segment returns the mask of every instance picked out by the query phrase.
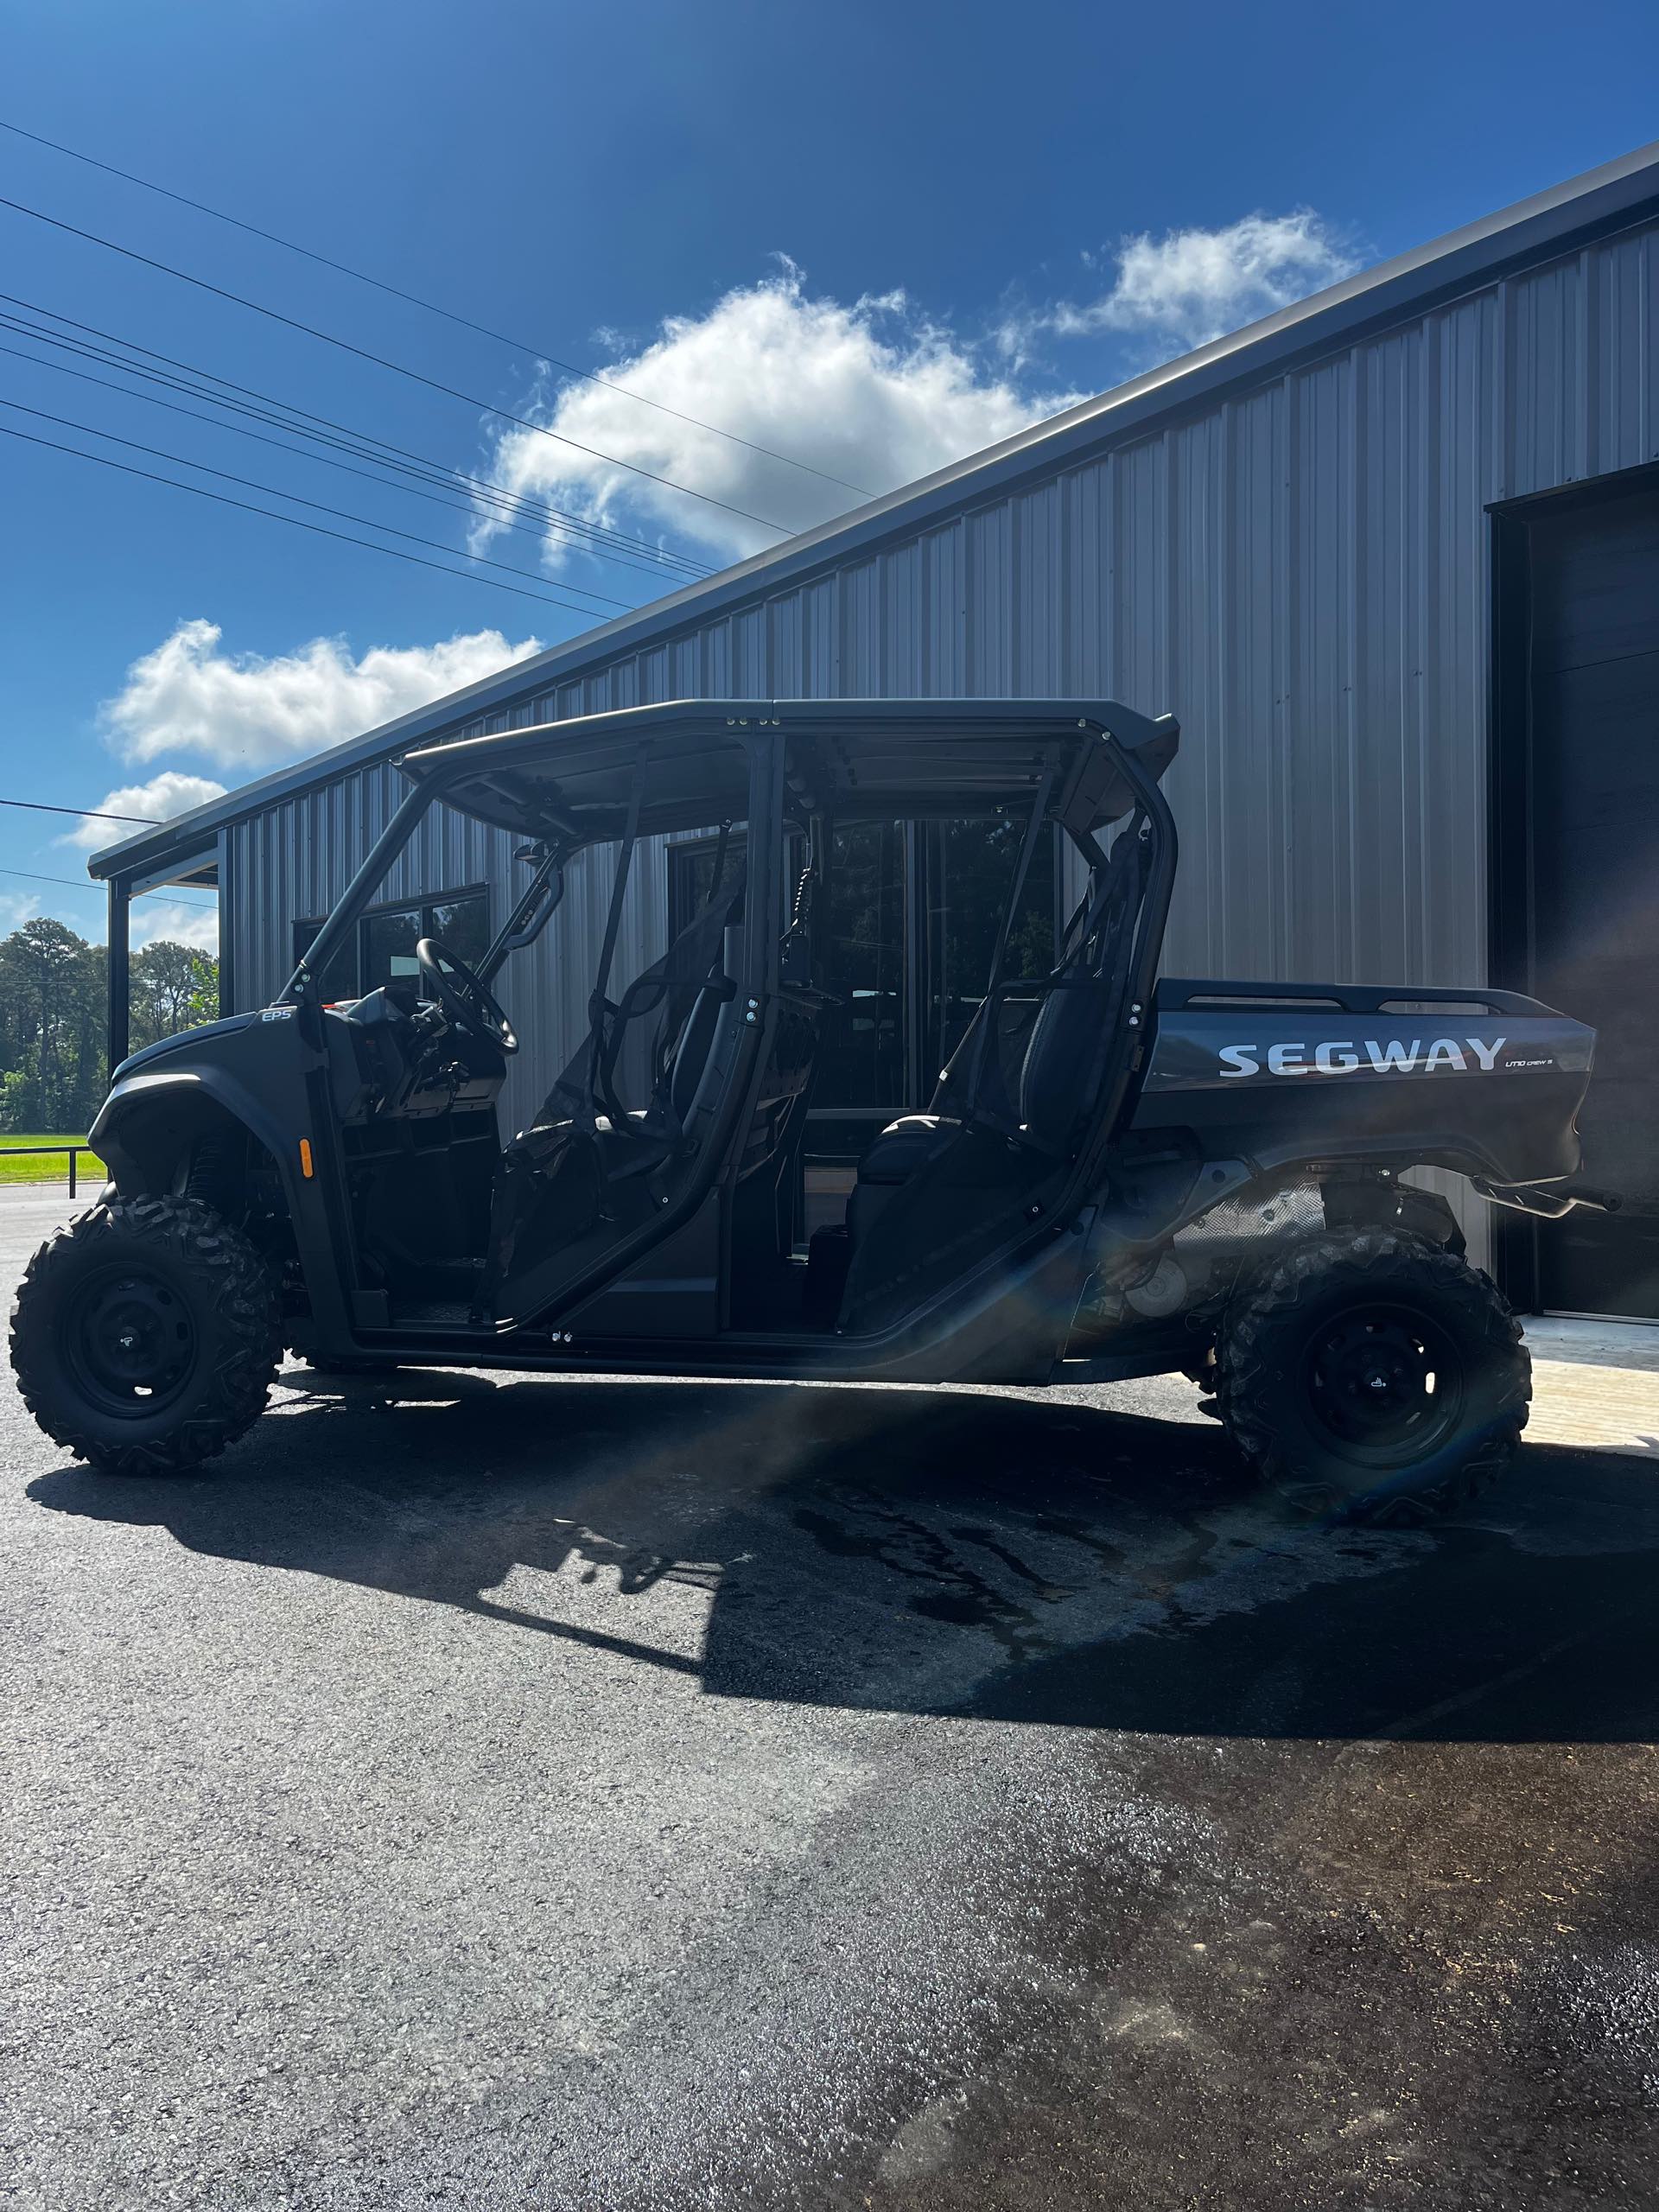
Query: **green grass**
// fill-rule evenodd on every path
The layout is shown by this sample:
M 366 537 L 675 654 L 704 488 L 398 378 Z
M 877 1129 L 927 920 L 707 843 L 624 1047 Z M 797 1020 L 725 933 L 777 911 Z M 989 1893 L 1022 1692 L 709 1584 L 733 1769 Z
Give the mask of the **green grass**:
M 0 1186 L 20 1184 L 67 1182 L 69 1163 L 66 1154 L 15 1154 L 18 1147 L 40 1145 L 64 1145 L 85 1141 L 81 1135 L 0 1132 Z M 103 1162 L 84 1152 L 76 1160 L 78 1185 L 94 1195 L 107 1176 Z

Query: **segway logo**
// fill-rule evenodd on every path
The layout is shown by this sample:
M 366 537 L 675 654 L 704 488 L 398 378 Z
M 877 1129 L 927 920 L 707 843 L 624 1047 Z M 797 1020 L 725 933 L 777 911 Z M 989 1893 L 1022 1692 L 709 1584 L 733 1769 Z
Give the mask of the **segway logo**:
M 1442 1068 L 1467 1072 L 1472 1062 L 1478 1071 L 1491 1072 L 1506 1039 L 1503 1036 L 1491 1041 L 1466 1036 L 1460 1039 L 1444 1036 L 1428 1041 L 1426 1051 L 1423 1040 L 1327 1040 L 1311 1046 L 1302 1042 L 1280 1042 L 1264 1048 L 1255 1042 L 1218 1047 L 1223 1078 L 1249 1077 L 1266 1071 L 1271 1076 L 1341 1075 L 1363 1070 L 1378 1074 L 1432 1072 Z

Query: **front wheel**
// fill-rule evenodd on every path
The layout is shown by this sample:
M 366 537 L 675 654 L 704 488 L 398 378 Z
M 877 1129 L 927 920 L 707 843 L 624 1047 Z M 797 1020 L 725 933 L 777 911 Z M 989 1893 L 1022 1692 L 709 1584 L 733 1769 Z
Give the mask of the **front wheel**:
M 245 1236 L 198 1198 L 114 1198 L 98 1204 L 40 1247 L 29 1264 L 11 1311 L 10 1355 L 23 1400 L 44 1433 L 102 1471 L 128 1475 L 179 1473 L 220 1451 L 249 1427 L 264 1405 L 280 1350 L 279 1303 L 270 1273 Z
M 1243 1293 L 1225 1319 L 1217 1348 L 1217 1408 L 1236 1446 L 1294 1508 L 1306 1514 L 1396 1525 L 1418 1523 L 1471 1497 L 1495 1478 L 1514 1452 L 1528 1416 L 1531 1374 L 1519 1323 L 1489 1278 L 1452 1253 L 1409 1234 L 1382 1230 L 1307 1238 Z

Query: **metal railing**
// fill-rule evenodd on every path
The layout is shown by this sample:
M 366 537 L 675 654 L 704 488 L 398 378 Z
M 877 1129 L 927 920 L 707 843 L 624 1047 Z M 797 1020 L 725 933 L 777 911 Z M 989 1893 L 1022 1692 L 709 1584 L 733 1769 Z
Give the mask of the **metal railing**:
M 78 1194 L 77 1159 L 81 1154 L 96 1157 L 91 1146 L 83 1142 L 64 1145 L 0 1146 L 0 1160 L 9 1157 L 68 1154 L 68 1196 L 73 1198 Z

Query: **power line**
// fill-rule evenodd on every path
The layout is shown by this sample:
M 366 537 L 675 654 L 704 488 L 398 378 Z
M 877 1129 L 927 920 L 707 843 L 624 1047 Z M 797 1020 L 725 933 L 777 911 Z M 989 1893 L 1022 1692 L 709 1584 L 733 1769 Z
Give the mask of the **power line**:
M 677 555 L 668 555 L 640 541 L 501 489 L 483 480 L 341 425 L 339 435 L 327 435 L 329 418 L 313 416 L 275 397 L 265 406 L 251 406 L 210 387 L 228 381 L 193 368 L 178 377 L 147 368 L 111 347 L 89 345 L 0 311 L 0 327 L 167 390 L 204 399 L 213 406 L 284 431 L 315 447 L 352 454 L 377 468 L 424 483 L 467 489 L 467 511 L 477 519 L 511 528 L 525 527 L 515 518 L 526 514 L 541 526 L 531 534 L 552 537 L 597 559 L 679 582 L 713 572 Z M 261 398 L 248 387 L 227 386 Z M 117 385 L 133 397 L 150 397 Z M 238 424 L 218 423 L 217 427 L 239 429 Z M 130 341 L 116 339 L 114 346 L 130 346 Z M 308 423 L 321 423 L 321 430 L 307 428 Z
M 247 414 L 311 438 L 318 434 L 300 429 L 301 423 L 315 423 L 354 442 L 354 448 L 378 448 L 445 479 L 466 483 L 481 498 L 495 505 L 507 505 L 556 521 L 559 527 L 607 545 L 613 544 L 646 555 L 655 565 L 671 565 L 703 575 L 713 572 L 685 555 L 671 554 L 645 539 L 588 519 L 541 500 L 531 499 L 444 463 L 435 462 L 365 431 L 359 431 L 270 395 L 12 295 L 0 292 L 0 299 L 32 315 L 85 334 L 73 340 L 8 315 L 0 318 L 39 340 L 122 368 L 125 372 L 206 398 L 217 406 Z M 181 378 L 147 369 L 124 356 L 135 353 L 181 372 Z M 280 411 L 275 416 L 223 397 L 226 391 Z M 104 338 L 109 346 L 88 346 L 86 338 Z M 381 453 L 363 453 L 360 456 L 381 461 Z
M 9 798 L 0 798 L 0 805 L 73 816 L 86 819 L 105 820 L 161 827 L 159 818 L 139 817 L 97 810 L 88 810 Z
M 245 414 L 321 444 L 339 442 L 302 426 L 316 423 L 349 442 L 341 448 L 383 467 L 424 474 L 424 480 L 465 483 L 474 499 L 493 508 L 536 515 L 571 537 L 588 542 L 585 549 L 627 566 L 611 545 L 643 555 L 652 568 L 677 569 L 702 578 L 714 571 L 685 556 L 670 553 L 645 540 L 525 496 L 315 413 L 25 300 L 0 291 L 0 300 L 91 337 L 105 339 L 118 352 L 65 337 L 10 315 L 0 315 L 0 324 L 64 351 L 120 368 L 124 372 L 201 398 L 227 410 Z M 182 372 L 182 378 L 162 374 L 124 357 L 134 353 Z M 265 404 L 250 408 L 206 386 L 215 385 Z
M 792 530 L 632 462 L 628 462 L 404 365 L 209 281 L 2 194 L 0 205 L 111 251 L 255 313 L 487 414 L 578 451 L 787 537 Z
M 257 442 L 271 448 L 323 465 L 380 486 L 480 519 L 480 509 L 475 503 L 444 499 L 429 491 L 420 490 L 415 483 L 402 483 L 333 458 L 330 454 L 269 436 L 244 425 L 189 408 L 105 378 L 94 377 L 64 362 L 50 360 L 17 348 L 0 345 L 0 353 L 18 359 L 169 411 L 183 417 Z M 546 536 L 549 525 L 513 520 L 507 516 L 485 516 L 484 520 L 541 539 Z M 589 549 L 594 557 L 609 560 L 636 573 L 650 574 L 652 566 L 664 574 L 658 564 L 649 564 L 600 549 Z M 16 319 L 0 315 L 0 327 L 7 329 L 25 328 Z M 169 388 L 188 390 L 194 388 L 169 379 Z M 81 358 L 103 358 L 89 352 Z M 40 334 L 45 342 L 54 342 L 45 334 Z M 585 588 L 567 584 L 566 588 L 580 590 Z M 257 419 L 276 420 L 261 413 Z M 317 442 L 334 445 L 339 442 L 329 440 Z M 143 375 L 148 372 L 133 370 L 129 372 Z M 296 435 L 310 435 L 296 430 Z M 366 454 L 364 458 L 378 458 Z
M 0 874 L 28 880 L 64 886 L 93 896 L 99 887 L 94 883 L 0 867 Z M 167 899 L 169 903 L 216 914 L 219 910 L 201 901 L 176 897 L 169 891 L 158 889 L 130 893 L 133 898 L 156 898 Z
M 543 348 L 494 330 L 464 315 L 219 209 L 0 118 L 0 128 L 266 241 L 520 353 L 528 353 L 570 375 L 589 381 L 740 446 L 869 499 L 878 496 L 868 488 L 715 425 L 617 383 L 613 378 L 562 359 Z
M 0 396 L 0 406 L 122 446 L 231 482 L 421 544 L 433 550 L 452 554 L 537 582 L 543 581 L 536 572 L 478 556 L 465 555 L 458 549 L 301 495 L 111 433 L 77 420 L 26 405 Z M 635 611 L 635 603 L 620 601 L 572 584 L 565 588 L 626 612 Z M 593 609 L 575 608 L 579 612 L 593 613 Z
M 61 443 L 0 424 L 0 435 L 78 457 L 105 467 L 160 484 L 340 542 L 344 542 L 448 575 L 591 617 L 593 610 L 516 586 L 382 545 L 223 494 Z

